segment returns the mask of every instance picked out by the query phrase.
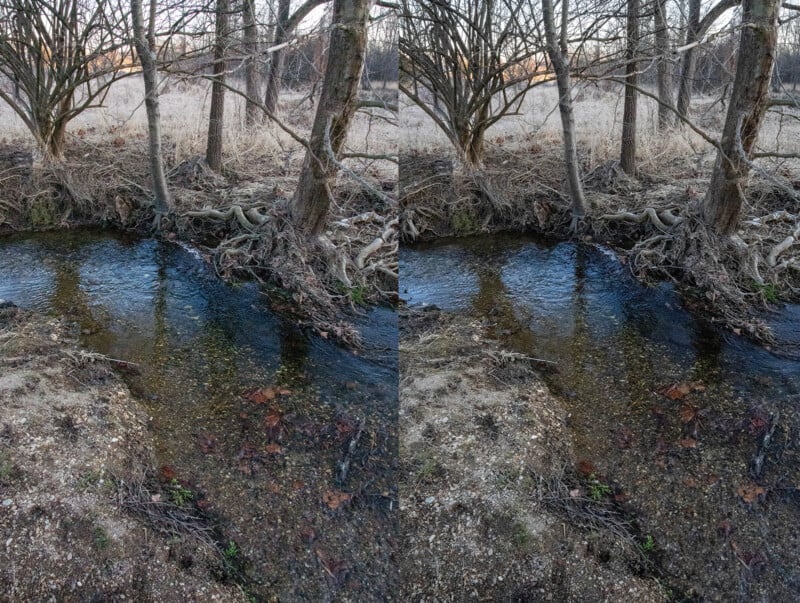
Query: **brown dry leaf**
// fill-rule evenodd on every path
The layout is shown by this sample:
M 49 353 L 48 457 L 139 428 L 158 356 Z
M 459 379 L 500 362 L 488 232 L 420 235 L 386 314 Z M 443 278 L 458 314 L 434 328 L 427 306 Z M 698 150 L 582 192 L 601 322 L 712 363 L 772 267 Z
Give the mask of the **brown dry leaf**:
M 691 390 L 691 386 L 685 382 L 681 384 L 673 384 L 667 387 L 663 392 L 664 395 L 671 400 L 676 400 L 681 399 L 688 395 Z
M 271 454 L 281 454 L 282 452 L 282 448 L 279 444 L 275 443 L 271 443 L 267 445 L 266 444 L 265 451 L 266 453 Z
M 696 419 L 699 411 L 698 407 L 691 405 L 687 404 L 682 406 L 679 410 L 679 416 L 682 423 L 686 424 L 690 423 Z
M 174 469 L 167 465 L 163 465 L 160 469 L 160 476 L 162 481 L 169 482 L 177 478 L 177 474 Z
M 691 438 L 684 438 L 680 440 L 679 441 L 679 445 L 684 448 L 697 448 L 697 442 L 695 439 Z
M 754 483 L 747 483 L 740 485 L 737 489 L 737 494 L 747 503 L 754 503 L 762 495 L 766 494 L 766 490 L 765 488 Z
M 323 502 L 330 508 L 334 510 L 339 508 L 344 503 L 352 499 L 352 495 L 338 490 L 333 490 L 326 492 L 323 496 Z
M 699 381 L 693 381 L 695 382 L 677 383 L 673 384 L 665 388 L 662 392 L 666 397 L 672 400 L 682 399 L 692 392 L 706 391 L 706 385 Z
M 277 394 L 274 388 L 268 387 L 263 388 L 257 388 L 246 392 L 241 395 L 247 399 L 257 404 L 264 404 L 267 402 L 274 400 Z
M 265 417 L 264 422 L 265 427 L 270 428 L 274 428 L 278 426 L 280 422 L 281 416 L 278 412 L 272 412 Z
M 588 460 L 580 460 L 577 465 L 577 469 L 578 473 L 585 477 L 587 477 L 595 473 L 596 473 L 595 468 L 592 462 Z

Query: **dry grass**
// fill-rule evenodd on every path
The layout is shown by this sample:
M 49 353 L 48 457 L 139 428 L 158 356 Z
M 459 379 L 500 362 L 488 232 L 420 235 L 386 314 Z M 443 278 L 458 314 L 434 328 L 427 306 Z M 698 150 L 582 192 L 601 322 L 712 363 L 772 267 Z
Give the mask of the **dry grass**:
M 281 171 L 287 174 L 298 172 L 304 155 L 302 146 L 274 124 L 247 128 L 244 123 L 244 97 L 229 92 L 226 96 L 224 158 L 227 169 L 256 178 L 265 172 Z M 211 87 L 206 80 L 173 78 L 163 81 L 160 98 L 163 131 L 168 151 L 167 163 L 174 165 L 205 153 Z M 103 107 L 89 110 L 75 118 L 69 125 L 68 134 L 73 145 L 78 139 L 82 143 L 101 146 L 115 139 L 119 145 L 146 140 L 147 130 L 143 84 L 139 76 L 130 76 L 112 85 Z M 396 125 L 360 112 L 354 120 L 347 142 L 348 150 L 374 154 L 396 154 Z M 284 90 L 281 94 L 278 115 L 301 136 L 308 136 L 316 107 L 306 99 L 308 92 Z M 0 103 L 0 122 L 3 126 L 2 142 L 30 146 L 33 139 L 20 119 L 6 103 Z M 396 179 L 396 164 L 385 161 L 348 160 L 347 164 L 356 172 L 367 171 L 379 179 Z
M 609 89 L 591 84 L 579 84 L 574 91 L 576 128 L 585 168 L 589 171 L 610 160 L 618 159 L 623 105 L 620 85 Z M 509 116 L 491 127 L 487 133 L 487 153 L 526 151 L 532 146 L 556 148 L 561 142 L 561 126 L 557 103 L 557 91 L 554 84 L 545 84 L 532 90 L 525 100 L 519 115 Z M 707 169 L 713 161 L 713 147 L 699 135 L 687 128 L 678 129 L 666 134 L 657 131 L 657 104 L 655 100 L 640 95 L 638 103 L 638 161 L 643 172 L 663 173 L 667 165 L 679 160 L 684 164 L 688 159 L 699 168 Z M 451 156 L 453 152 L 450 143 L 423 111 L 404 98 L 401 113 L 402 133 L 401 152 Z M 800 121 L 797 116 L 781 118 L 777 113 L 769 113 L 758 142 L 765 150 L 800 153 Z M 693 99 L 694 118 L 698 126 L 710 134 L 718 135 L 724 121 L 724 109 L 715 98 L 700 96 Z M 800 171 L 800 161 L 780 161 L 781 168 Z M 772 170 L 774 162 L 766 162 Z

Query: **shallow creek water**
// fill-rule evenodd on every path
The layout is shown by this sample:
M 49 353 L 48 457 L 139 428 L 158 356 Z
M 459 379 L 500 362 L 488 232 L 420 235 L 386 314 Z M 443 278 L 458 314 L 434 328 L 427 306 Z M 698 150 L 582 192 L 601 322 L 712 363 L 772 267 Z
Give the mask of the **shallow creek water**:
M 509 349 L 556 364 L 558 371 L 543 377 L 568 409 L 570 434 L 579 469 L 610 488 L 612 496 L 634 515 L 640 535 L 652 537 L 655 571 L 676 600 L 743 601 L 800 601 L 800 369 L 800 306 L 788 306 L 768 316 L 780 344 L 769 351 L 693 317 L 668 284 L 650 288 L 639 285 L 611 251 L 591 246 L 561 243 L 554 245 L 519 236 L 495 236 L 438 243 L 401 250 L 400 295 L 411 305 L 433 304 L 448 312 L 465 312 L 486 323 L 490 334 Z
M 0 297 L 24 307 L 67 318 L 87 348 L 138 365 L 139 374 L 127 377 L 132 390 L 145 402 L 153 420 L 158 462 L 167 478 L 173 475 L 200 497 L 203 506 L 221 518 L 227 536 L 236 542 L 251 582 L 248 590 L 259 600 L 303 601 L 336 599 L 381 600 L 397 587 L 392 557 L 396 527 L 397 375 L 397 324 L 395 311 L 377 307 L 356 320 L 366 346 L 357 356 L 320 337 L 309 337 L 268 310 L 256 286 L 229 286 L 219 281 L 198 255 L 169 243 L 94 232 L 72 232 L 0 239 Z M 363 420 L 364 428 L 343 482 L 336 468 Z M 284 392 L 269 400 L 249 400 L 242 393 L 266 387 Z

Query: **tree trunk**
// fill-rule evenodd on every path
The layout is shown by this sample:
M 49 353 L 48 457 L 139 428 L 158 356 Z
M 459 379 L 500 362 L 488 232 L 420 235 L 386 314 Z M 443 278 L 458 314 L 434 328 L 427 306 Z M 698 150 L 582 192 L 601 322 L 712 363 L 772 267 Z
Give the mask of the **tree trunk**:
M 245 123 L 249 126 L 256 124 L 261 113 L 257 100 L 259 96 L 258 67 L 256 58 L 258 53 L 258 32 L 255 11 L 255 0 L 243 0 L 242 18 L 243 22 L 243 49 L 246 56 L 245 63 L 246 96 Z
M 274 114 L 277 106 L 277 102 L 283 75 L 283 68 L 285 52 L 281 49 L 273 52 L 270 60 L 264 104 L 266 112 L 270 114 Z M 289 33 L 286 29 L 290 16 L 290 0 L 279 0 L 277 20 L 273 45 L 276 46 L 285 42 Z
M 214 62 L 212 70 L 213 75 L 210 112 L 206 154 L 206 162 L 213 171 L 220 172 L 222 168 L 222 158 L 225 86 L 225 59 L 227 38 L 228 0 L 216 0 L 214 55 Z
M 725 235 L 733 233 L 737 227 L 744 198 L 744 189 L 749 172 L 749 161 L 769 99 L 769 85 L 777 42 L 777 16 L 781 0 L 744 0 L 741 32 L 737 57 L 737 66 L 732 93 L 712 178 L 703 204 L 703 215 L 707 224 L 719 233 Z
M 580 175 L 580 165 L 578 159 L 575 132 L 575 125 L 571 95 L 571 89 L 570 66 L 567 57 L 568 50 L 567 35 L 568 11 L 568 0 L 562 0 L 561 29 L 559 40 L 557 37 L 552 0 L 542 0 L 543 13 L 548 55 L 556 73 L 560 112 L 564 142 L 563 149 L 572 203 L 573 225 L 585 215 L 586 205 Z
M 683 117 L 687 117 L 689 108 L 693 84 L 695 63 L 695 54 L 696 48 L 692 47 L 685 51 L 681 66 L 681 71 L 677 111 Z M 701 0 L 689 0 L 689 13 L 686 40 L 686 45 L 692 44 L 698 41 L 698 37 L 700 17 Z
M 672 93 L 671 70 L 671 64 L 669 59 L 670 43 L 666 11 L 666 0 L 657 0 L 654 12 L 654 23 L 656 52 L 658 56 L 657 69 L 657 85 L 659 102 L 658 111 L 658 130 L 665 130 L 674 124 L 674 105 Z
M 145 104 L 148 124 L 150 173 L 153 181 L 156 215 L 163 215 L 168 213 L 172 205 L 163 166 L 161 134 L 160 113 L 157 84 L 157 68 L 155 50 L 154 29 L 154 21 L 156 1 L 151 0 L 150 9 L 150 28 L 146 34 L 143 21 L 142 0 L 131 0 L 134 35 L 134 43 L 141 62 L 145 91 Z
M 624 103 L 621 152 L 620 166 L 627 175 L 635 176 L 636 166 L 635 158 L 636 152 L 637 98 L 636 86 L 637 82 L 637 65 L 635 58 L 638 51 L 639 37 L 639 0 L 629 0 L 627 9 L 626 30 L 627 40 L 626 55 L 625 96 Z
M 700 20 L 700 0 L 690 0 L 689 19 L 686 41 L 687 46 L 701 41 L 713 24 L 728 10 L 740 4 L 742 0 L 721 0 L 709 10 L 704 18 Z M 687 117 L 690 106 L 694 82 L 694 78 L 696 54 L 696 47 L 692 47 L 686 51 L 683 58 L 677 110 L 681 116 Z
M 367 23 L 372 0 L 334 0 L 333 11 L 333 28 L 330 35 L 329 53 L 322 90 L 302 171 L 292 203 L 292 217 L 297 228 L 309 235 L 319 234 L 325 226 L 331 200 L 331 187 L 338 171 L 337 161 L 345 140 L 352 117 L 358 107 L 358 89 L 365 56 L 367 41 Z

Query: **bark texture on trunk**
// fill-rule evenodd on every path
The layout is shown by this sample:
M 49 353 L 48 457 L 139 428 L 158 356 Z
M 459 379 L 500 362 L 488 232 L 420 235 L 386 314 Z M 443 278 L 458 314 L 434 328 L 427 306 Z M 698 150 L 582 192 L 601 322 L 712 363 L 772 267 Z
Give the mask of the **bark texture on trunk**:
M 730 102 L 714 169 L 703 207 L 703 215 L 707 224 L 719 233 L 725 235 L 732 234 L 738 226 L 744 195 L 744 189 L 750 169 L 749 160 L 758 135 L 759 129 L 769 102 L 769 85 L 773 67 L 777 42 L 777 18 L 780 0 L 743 0 L 742 26 L 737 56 L 737 67 Z
M 258 101 L 259 93 L 258 66 L 257 62 L 258 48 L 258 33 L 255 10 L 255 0 L 243 0 L 242 8 L 243 30 L 243 49 L 246 56 L 245 61 L 245 78 L 246 92 L 245 123 L 249 126 L 258 123 L 261 112 Z
M 666 10 L 666 0 L 657 0 L 654 12 L 655 46 L 658 57 L 657 70 L 657 85 L 659 101 L 658 112 L 658 129 L 663 130 L 668 128 L 674 124 L 674 111 L 673 90 L 671 78 L 671 63 L 669 58 L 670 42 Z
M 338 171 L 337 161 L 344 143 L 352 117 L 358 107 L 358 89 L 365 56 L 367 41 L 367 23 L 372 0 L 333 0 L 333 26 L 330 37 L 329 54 L 322 90 L 303 167 L 292 204 L 292 217 L 295 224 L 302 232 L 311 235 L 319 234 L 325 226 L 331 200 L 331 188 Z
M 206 155 L 206 162 L 213 171 L 220 172 L 222 168 L 222 156 L 224 121 L 225 79 L 225 59 L 228 30 L 228 0 L 216 0 L 214 55 L 214 62 L 212 70 L 213 75 Z
M 637 102 L 637 64 L 635 58 L 638 51 L 639 39 L 639 0 L 629 0 L 627 9 L 626 28 L 627 43 L 626 52 L 626 59 L 625 92 L 621 144 L 620 166 L 627 175 L 635 176 L 636 168 L 635 156 L 636 150 Z
M 150 28 L 146 33 L 143 20 L 142 0 L 131 0 L 133 28 L 134 32 L 134 44 L 141 63 L 145 90 L 145 103 L 148 125 L 149 159 L 150 174 L 153 181 L 156 215 L 163 215 L 169 213 L 172 203 L 166 180 L 163 164 L 160 113 L 158 90 L 157 65 L 155 51 L 154 28 L 156 0 L 151 0 L 151 6 L 149 22 Z
M 575 125 L 571 92 L 570 64 L 568 58 L 567 26 L 568 12 L 568 0 L 562 0 L 561 29 L 561 35 L 557 36 L 552 0 L 542 0 L 543 13 L 548 55 L 556 73 L 560 113 L 562 125 L 564 155 L 572 203 L 571 208 L 574 222 L 582 218 L 585 214 L 586 205 L 581 180 L 575 133 Z

